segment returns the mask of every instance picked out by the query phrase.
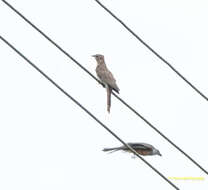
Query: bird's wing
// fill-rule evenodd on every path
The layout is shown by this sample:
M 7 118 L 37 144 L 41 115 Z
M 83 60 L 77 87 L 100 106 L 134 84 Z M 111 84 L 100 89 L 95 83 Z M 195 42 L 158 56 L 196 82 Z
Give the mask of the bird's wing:
M 150 150 L 152 150 L 154 147 L 152 145 L 145 143 L 128 143 L 128 145 L 132 147 L 134 149 Z
M 117 91 L 119 91 L 119 89 L 116 83 L 116 81 L 111 72 L 106 68 L 99 68 L 101 69 L 97 70 L 97 74 L 100 79 L 103 83 L 107 84 L 112 88 Z

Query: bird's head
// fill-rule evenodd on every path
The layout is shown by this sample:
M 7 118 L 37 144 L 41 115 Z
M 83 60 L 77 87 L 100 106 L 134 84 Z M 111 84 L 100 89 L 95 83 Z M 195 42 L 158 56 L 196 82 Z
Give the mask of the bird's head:
M 96 60 L 98 65 L 99 64 L 104 63 L 104 56 L 100 54 L 96 54 L 91 56 L 94 57 Z
M 152 154 L 153 155 L 157 155 L 162 156 L 159 150 L 155 149 L 153 149 Z

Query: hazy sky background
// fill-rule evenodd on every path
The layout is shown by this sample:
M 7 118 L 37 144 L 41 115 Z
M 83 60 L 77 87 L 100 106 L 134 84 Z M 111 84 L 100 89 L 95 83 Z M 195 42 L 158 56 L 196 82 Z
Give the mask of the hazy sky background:
M 102 189 L 148 189 L 158 188 L 163 190 L 174 189 L 139 159 L 132 159 L 131 155 L 120 152 L 109 154 L 102 152 L 103 147 L 119 146 L 119 142 L 102 128 L 76 105 L 59 91 L 18 55 L 0 40 L 0 118 L 0 190 L 31 190 Z M 92 0 L 67 0 L 45 1 L 9 0 L 9 2 L 40 28 L 91 72 L 95 74 L 96 61 L 90 56 L 97 53 L 104 54 L 108 67 L 113 73 L 121 90 L 119 95 L 187 153 L 208 170 L 207 130 L 208 124 L 208 102 L 202 98 L 155 56 L 140 43 L 116 21 Z M 144 157 L 148 161 L 167 177 L 205 177 L 204 181 L 178 181 L 172 180 L 178 187 L 185 190 L 200 189 L 208 189 L 208 177 L 190 161 L 117 100 L 113 96 L 111 114 L 106 113 L 106 91 L 94 80 L 51 44 L 18 16 L 1 1 L 0 6 L 0 34 L 4 37 L 74 97 L 127 142 L 145 142 L 153 145 L 160 150 L 163 156 Z M 208 3 L 204 0 L 133 0 L 129 1 L 101 0 L 108 7 L 126 23 L 141 37 L 156 50 L 201 90 L 204 94 L 208 95 L 207 81 L 208 59 L 208 29 L 207 25 L 208 11 Z

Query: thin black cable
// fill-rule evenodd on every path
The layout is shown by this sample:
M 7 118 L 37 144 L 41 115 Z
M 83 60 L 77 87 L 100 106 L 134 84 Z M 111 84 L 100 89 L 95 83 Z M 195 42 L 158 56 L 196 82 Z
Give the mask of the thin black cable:
M 101 84 L 102 84 L 96 77 L 76 60 L 68 53 L 64 50 L 56 43 L 50 38 L 42 31 L 30 21 L 17 10 L 14 7 L 4 0 L 2 0 L 3 2 L 17 14 L 22 18 L 35 29 L 48 40 L 63 53 L 79 66 L 82 69 L 86 72 L 94 79 Z M 147 124 L 166 140 L 183 154 L 197 166 L 204 172 L 208 175 L 208 172 L 192 158 L 187 154 L 180 148 L 167 137 L 161 132 L 152 124 L 127 103 L 117 95 L 114 93 L 112 93 L 116 98 L 133 112 L 139 117 Z
M 0 39 L 4 42 L 18 54 L 25 60 L 37 71 L 42 75 L 58 89 L 63 93 L 75 103 L 90 116 L 97 122 L 106 130 L 118 140 L 125 146 L 134 154 L 139 158 L 152 169 L 166 181 L 173 187 L 178 190 L 180 189 L 169 180 L 161 173 L 149 163 L 143 158 L 132 148 L 119 137 L 103 123 L 86 108 L 82 105 L 74 98 L 67 92 L 61 87 L 53 80 L 47 75 L 39 68 L 27 58 L 10 43 L 4 38 L 1 36 L 0 35 Z
M 42 31 L 30 21 L 23 15 L 11 5 L 6 1 L 4 0 L 1 1 L 4 3 L 16 13 L 22 18 L 36 30 L 42 35 L 49 41 L 57 48 L 68 57 L 73 61 L 86 72 L 93 78 L 99 82 L 100 84 L 100 81 L 91 73 L 83 66 L 75 59 L 68 53 L 56 43 Z
M 115 19 L 122 25 L 138 40 L 154 54 L 167 65 L 181 78 L 193 89 L 206 100 L 208 101 L 208 97 L 204 94 L 194 85 L 185 77 L 175 68 L 164 58 L 151 47 L 145 42 L 131 29 L 119 18 L 111 11 L 99 1 L 97 0 L 95 0 L 96 2 L 97 3 L 106 11 Z

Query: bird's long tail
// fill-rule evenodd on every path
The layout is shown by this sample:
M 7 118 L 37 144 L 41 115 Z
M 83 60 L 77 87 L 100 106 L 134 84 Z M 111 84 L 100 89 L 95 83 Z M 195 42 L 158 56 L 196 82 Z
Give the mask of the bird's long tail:
M 110 152 L 111 153 L 122 149 L 120 147 L 116 147 L 114 148 L 104 148 L 103 151 L 106 152 Z
M 107 91 L 107 110 L 110 114 L 111 102 L 111 98 L 112 88 L 109 86 L 106 87 Z

